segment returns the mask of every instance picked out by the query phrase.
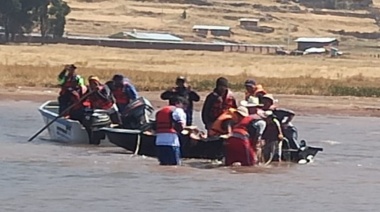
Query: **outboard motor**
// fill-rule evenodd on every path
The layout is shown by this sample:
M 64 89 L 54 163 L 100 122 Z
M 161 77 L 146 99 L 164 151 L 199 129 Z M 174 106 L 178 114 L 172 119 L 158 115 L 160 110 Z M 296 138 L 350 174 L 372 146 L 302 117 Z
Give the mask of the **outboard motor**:
M 107 112 L 108 111 L 103 110 L 93 109 L 86 108 L 84 112 L 84 118 L 82 122 L 83 126 L 85 127 L 89 137 L 89 143 L 99 145 L 101 140 L 106 138 L 105 137 L 105 133 L 102 132 L 98 129 L 105 127 L 110 127 L 112 122 Z
M 121 112 L 122 116 L 123 128 L 128 129 L 146 130 L 151 128 L 151 122 L 149 118 L 153 113 L 154 109 L 150 101 L 143 97 L 139 97 L 141 98 L 136 99 L 126 106 L 125 110 Z

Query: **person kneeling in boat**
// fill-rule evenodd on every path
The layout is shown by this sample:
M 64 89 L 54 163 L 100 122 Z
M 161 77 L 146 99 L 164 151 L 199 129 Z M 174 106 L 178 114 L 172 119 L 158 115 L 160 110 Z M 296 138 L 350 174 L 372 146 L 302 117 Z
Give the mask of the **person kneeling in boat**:
M 125 78 L 123 75 L 117 74 L 113 76 L 112 81 L 108 82 L 107 84 L 111 90 L 112 93 L 115 98 L 117 107 L 121 114 L 122 113 L 123 113 L 126 106 L 132 101 L 137 99 L 138 98 L 138 94 L 135 88 L 128 78 Z
M 244 118 L 239 121 L 232 129 L 232 134 L 227 140 L 226 144 L 225 165 L 228 166 L 238 163 L 242 166 L 252 166 L 257 165 L 258 161 L 256 153 L 256 146 L 262 143 L 261 137 L 266 127 L 266 123 L 263 119 L 263 114 L 261 117 L 257 114 L 250 115 L 248 110 L 246 107 Z
M 255 97 L 259 98 L 259 102 L 262 103 L 262 99 L 263 95 L 267 94 L 267 92 L 263 89 L 262 85 L 258 84 L 256 84 L 255 80 L 251 79 L 249 79 L 245 81 L 245 89 L 246 87 L 245 100 L 247 101 L 249 97 Z
M 91 76 L 88 78 L 89 84 L 89 91 L 87 92 L 95 92 L 88 97 L 91 109 L 99 109 L 107 111 L 113 124 L 117 124 L 121 125 L 121 120 L 120 116 L 118 112 L 118 109 L 115 103 L 115 100 L 108 86 L 106 85 L 101 84 L 99 78 L 95 76 Z
M 173 99 L 174 105 L 166 106 L 160 109 L 156 114 L 156 141 L 155 141 L 157 152 L 157 157 L 161 165 L 181 165 L 180 158 L 180 143 L 178 134 L 185 128 L 186 124 L 186 114 L 183 108 L 187 106 L 188 102 L 185 98 L 181 97 L 177 97 Z
M 232 108 L 231 108 L 219 116 L 216 121 L 212 124 L 211 128 L 207 132 L 207 136 L 210 137 L 222 136 L 222 135 L 226 136 L 230 136 L 232 131 L 232 127 L 238 122 L 242 119 L 240 118 L 245 115 L 244 112 L 241 107 L 236 108 L 238 109 Z

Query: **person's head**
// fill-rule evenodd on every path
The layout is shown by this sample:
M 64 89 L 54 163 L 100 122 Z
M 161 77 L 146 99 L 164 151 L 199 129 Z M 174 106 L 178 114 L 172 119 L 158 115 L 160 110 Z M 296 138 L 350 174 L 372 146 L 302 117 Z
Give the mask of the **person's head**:
M 216 82 L 216 90 L 218 93 L 219 94 L 225 94 L 223 93 L 227 92 L 228 88 L 228 81 L 227 79 L 223 77 L 219 77 Z
M 259 99 L 256 97 L 254 97 L 250 96 L 247 101 L 245 100 L 244 100 L 239 103 L 243 106 L 247 107 L 247 108 L 249 112 L 249 114 L 254 114 L 256 113 L 258 109 L 262 108 L 263 105 L 259 103 Z
M 117 74 L 113 76 L 112 81 L 114 82 L 115 86 L 122 86 L 123 84 L 123 82 L 124 76 L 120 74 Z
M 176 86 L 181 87 L 186 87 L 186 83 L 187 81 L 185 77 L 183 76 L 179 76 L 178 78 L 177 76 L 176 82 Z
M 89 85 L 91 89 L 94 89 L 100 85 L 101 85 L 99 78 L 96 76 L 90 76 L 88 79 Z
M 185 98 L 181 96 L 178 96 L 173 98 L 173 103 L 175 107 L 179 108 L 183 108 L 187 107 L 188 103 L 188 100 Z
M 246 91 L 249 93 L 254 93 L 254 92 L 256 88 L 256 82 L 252 79 L 248 79 L 247 81 L 246 79 L 244 86 L 245 84 Z
M 267 94 L 262 97 L 263 109 L 267 110 L 268 109 L 274 104 L 275 100 L 273 97 L 273 95 L 269 94 Z
M 67 66 L 67 70 L 69 75 L 74 75 L 77 68 L 74 64 L 71 64 Z

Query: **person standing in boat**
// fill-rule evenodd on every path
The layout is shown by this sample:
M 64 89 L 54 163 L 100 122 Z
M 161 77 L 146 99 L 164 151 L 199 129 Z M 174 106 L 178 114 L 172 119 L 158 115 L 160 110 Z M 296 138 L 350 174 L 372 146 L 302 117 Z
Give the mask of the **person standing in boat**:
M 130 81 L 129 79 L 120 74 L 117 74 L 113 76 L 112 81 L 106 83 L 109 87 L 110 88 L 112 93 L 116 100 L 116 104 L 121 114 L 124 110 L 127 105 L 132 101 L 137 99 L 138 98 L 138 94 L 134 86 Z
M 265 112 L 261 111 L 257 114 L 249 115 L 248 109 L 246 109 L 246 113 L 244 117 L 233 127 L 232 131 L 232 135 L 227 139 L 226 144 L 225 165 L 230 166 L 238 162 L 242 166 L 253 166 L 258 163 L 257 154 L 256 148 L 260 146 L 263 142 L 262 137 L 264 131 L 266 127 L 266 121 L 264 120 L 266 117 Z
M 187 79 L 182 76 L 178 76 L 176 80 L 176 87 L 174 87 L 166 91 L 161 94 L 161 99 L 163 100 L 167 100 L 169 101 L 169 105 L 174 105 L 173 99 L 178 96 L 181 96 L 187 99 L 189 104 L 188 105 L 184 110 L 185 110 L 187 117 L 186 125 L 191 127 L 193 120 L 193 102 L 199 102 L 200 100 L 200 96 L 194 91 L 190 88 L 192 87 L 187 84 Z
M 172 99 L 174 105 L 166 106 L 160 109 L 156 114 L 156 138 L 155 142 L 157 151 L 157 157 L 161 165 L 181 165 L 180 143 L 178 134 L 185 128 L 186 124 L 186 114 L 183 108 L 187 107 L 188 101 L 184 98 L 179 96 Z
M 268 93 L 264 90 L 262 85 L 258 84 L 256 84 L 255 80 L 251 79 L 249 79 L 245 81 L 245 86 L 246 90 L 245 95 L 245 100 L 249 100 L 248 99 L 250 96 L 259 98 L 259 102 L 262 103 L 262 97 Z
M 116 102 L 114 97 L 109 87 L 108 86 L 101 83 L 98 77 L 94 76 L 90 76 L 88 79 L 89 85 L 88 93 L 94 91 L 94 93 L 89 96 L 88 99 L 91 109 L 99 109 L 106 110 L 110 117 L 113 124 L 117 124 L 121 125 L 121 119 L 119 114 L 118 109 L 115 103 Z
M 216 82 L 216 87 L 206 98 L 201 112 L 202 120 L 207 130 L 211 129 L 212 126 L 219 116 L 231 108 L 237 108 L 236 99 L 231 91 L 228 87 L 228 80 L 223 77 L 219 77 Z
M 62 70 L 58 76 L 58 78 L 59 84 L 61 88 L 58 99 L 59 107 L 59 114 L 60 114 L 70 106 L 71 98 L 72 100 L 73 91 L 75 91 L 81 86 L 85 86 L 84 80 L 83 79 L 80 75 L 76 74 L 76 71 L 77 67 L 73 64 L 69 65 L 66 65 L 63 70 Z
M 87 88 L 86 86 L 78 86 L 74 91 L 73 89 L 72 93 L 70 101 L 70 105 L 74 105 L 68 113 L 64 115 L 65 117 L 70 119 L 72 120 L 76 120 L 82 123 L 84 116 L 85 108 L 89 106 L 87 101 L 81 101 L 80 103 L 80 99 L 86 94 L 88 89 Z

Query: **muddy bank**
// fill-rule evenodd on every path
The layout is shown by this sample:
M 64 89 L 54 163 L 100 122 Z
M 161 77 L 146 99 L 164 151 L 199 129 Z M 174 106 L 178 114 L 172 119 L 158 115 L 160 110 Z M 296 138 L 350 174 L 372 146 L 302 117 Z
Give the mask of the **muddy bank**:
M 283 95 L 279 94 L 274 96 L 279 100 L 278 106 L 294 110 L 299 115 L 326 115 L 349 116 L 363 116 L 380 117 L 380 98 L 348 97 L 315 96 L 295 95 Z M 56 99 L 59 90 L 55 89 L 19 87 L 20 88 L 0 88 L 0 100 L 30 101 L 39 102 L 43 102 L 49 100 Z M 140 92 L 139 94 L 149 99 L 154 106 L 159 107 L 166 105 L 166 101 L 162 101 L 159 97 L 161 92 Z M 201 98 L 201 102 L 195 104 L 195 109 L 200 110 L 207 93 L 203 92 L 200 92 Z M 236 93 L 236 96 L 239 101 L 243 99 L 243 93 Z

